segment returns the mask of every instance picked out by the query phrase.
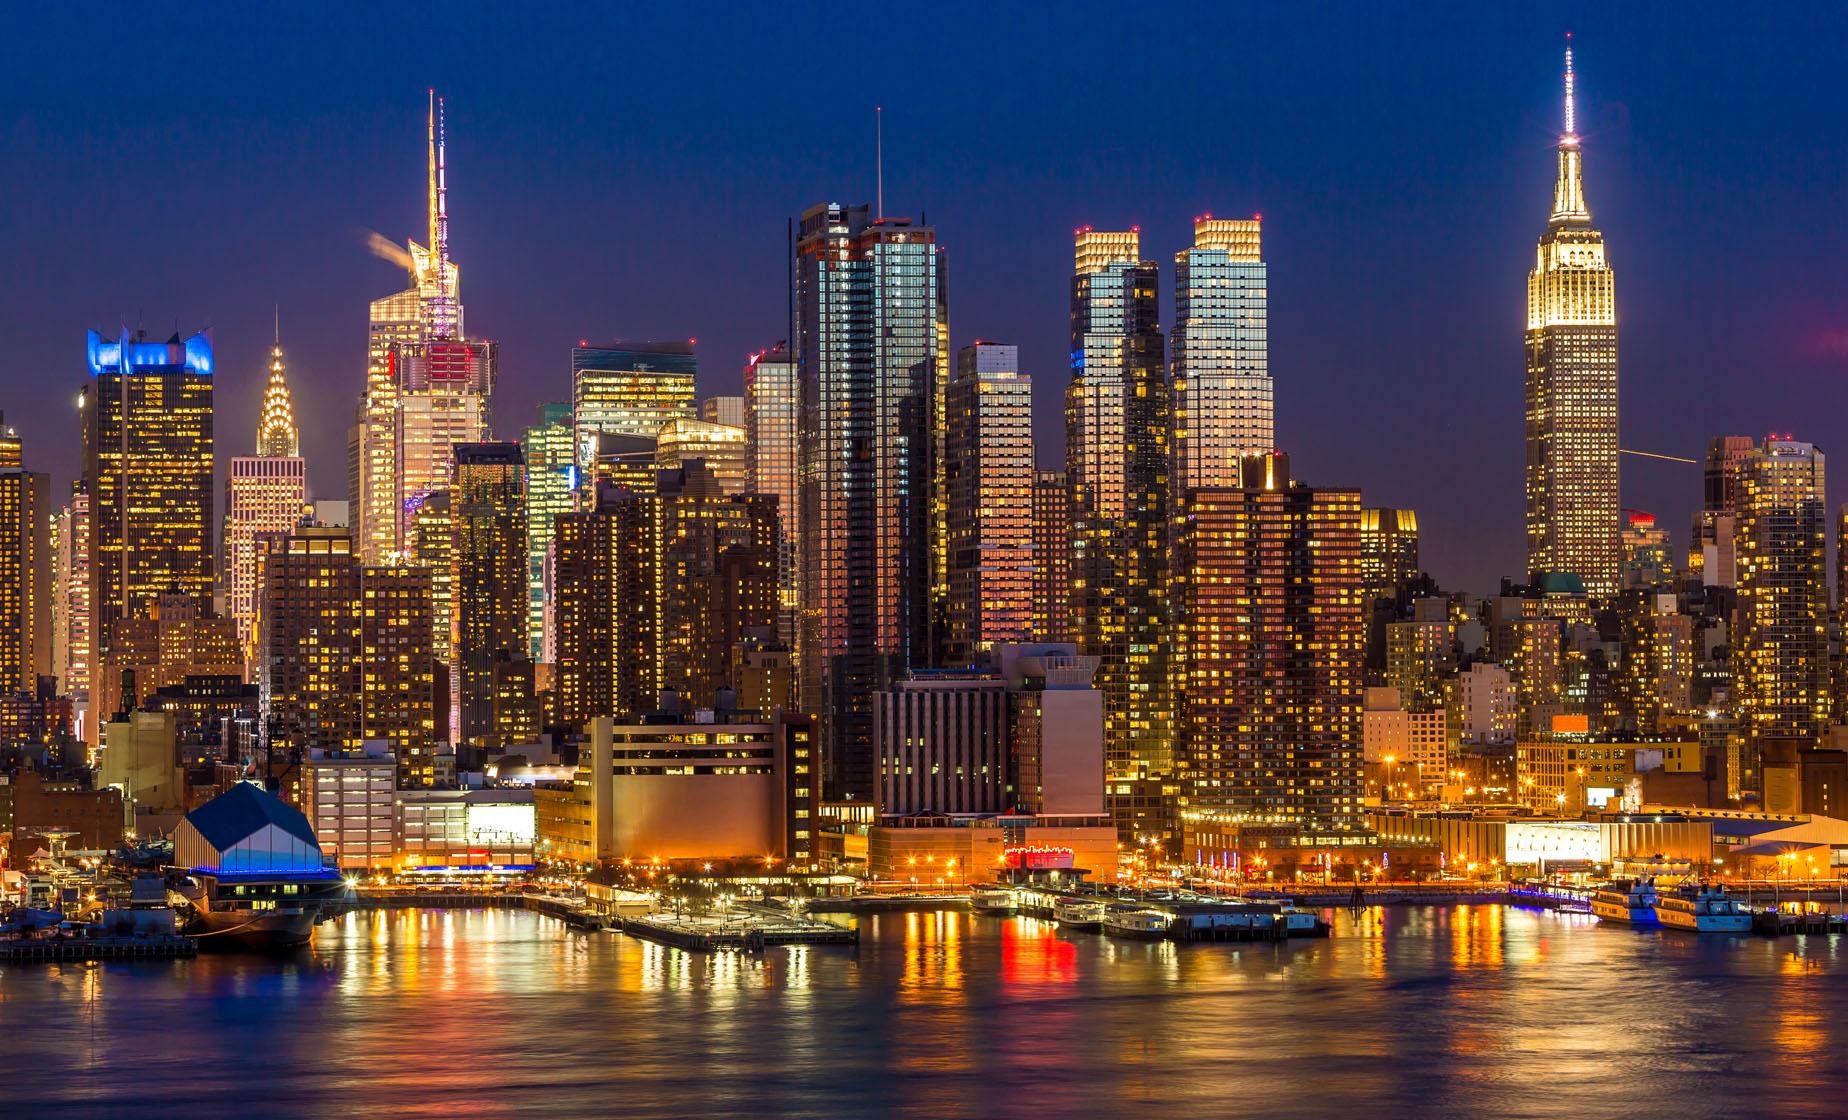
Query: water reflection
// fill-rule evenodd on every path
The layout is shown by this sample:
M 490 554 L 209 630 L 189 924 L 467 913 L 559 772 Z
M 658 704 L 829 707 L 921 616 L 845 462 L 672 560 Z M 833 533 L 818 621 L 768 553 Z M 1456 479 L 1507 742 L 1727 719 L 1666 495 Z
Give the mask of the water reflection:
M 1610 1112 L 1612 1086 L 1667 1086 L 1694 1111 L 1808 1114 L 1848 1089 L 1848 976 L 1839 938 L 1717 939 L 1602 926 L 1571 915 L 1480 907 L 1333 911 L 1334 939 L 1274 945 L 1140 943 L 1066 931 L 1033 919 L 923 913 L 864 918 L 860 948 L 793 948 L 756 955 L 694 955 L 611 934 L 576 934 L 531 913 L 498 910 L 353 914 L 322 928 L 314 949 L 285 959 L 220 955 L 185 962 L 6 969 L 0 976 L 0 1037 L 7 1039 L 8 1114 L 69 1108 L 83 1115 L 238 1116 L 352 1113 L 458 1116 L 506 1112 L 806 1115 L 1110 1114 L 1244 1111 L 1269 1115 L 1508 1113 L 1585 1116 Z

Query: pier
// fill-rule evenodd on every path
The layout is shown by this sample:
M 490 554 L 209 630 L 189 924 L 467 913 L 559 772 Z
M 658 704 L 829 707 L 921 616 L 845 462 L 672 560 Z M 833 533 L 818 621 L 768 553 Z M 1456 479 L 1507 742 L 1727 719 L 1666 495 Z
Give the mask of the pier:
M 859 930 L 759 911 L 740 917 L 654 915 L 643 918 L 624 918 L 620 927 L 623 932 L 640 939 L 690 951 L 759 951 L 774 947 L 800 945 L 858 945 Z
M 459 909 L 499 908 L 524 909 L 560 920 L 575 929 L 591 932 L 611 927 L 610 920 L 572 899 L 528 892 L 426 891 L 362 888 L 356 890 L 354 909 Z
M 197 943 L 192 937 L 172 936 L 133 938 L 29 938 L 0 942 L 0 963 L 39 963 L 184 959 L 197 956 Z

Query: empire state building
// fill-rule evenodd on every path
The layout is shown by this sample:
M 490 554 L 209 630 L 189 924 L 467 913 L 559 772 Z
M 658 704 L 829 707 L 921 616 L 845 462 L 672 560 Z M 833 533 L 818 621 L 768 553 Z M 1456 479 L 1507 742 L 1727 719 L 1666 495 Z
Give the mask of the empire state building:
M 1617 590 L 1620 573 L 1617 337 L 1613 279 L 1602 234 L 1592 225 L 1583 190 L 1580 138 L 1576 132 L 1572 54 L 1568 43 L 1565 60 L 1565 127 L 1557 146 L 1558 171 L 1551 214 L 1528 279 L 1525 380 L 1526 465 L 1525 472 L 1528 572 L 1577 574 L 1591 596 L 1609 596 Z

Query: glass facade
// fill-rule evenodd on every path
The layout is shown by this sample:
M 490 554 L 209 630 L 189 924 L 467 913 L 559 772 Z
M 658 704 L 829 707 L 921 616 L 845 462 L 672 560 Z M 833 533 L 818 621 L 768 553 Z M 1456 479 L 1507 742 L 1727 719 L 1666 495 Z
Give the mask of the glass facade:
M 913 666 L 930 661 L 937 567 L 938 445 L 943 394 L 944 273 L 934 230 L 898 218 L 874 220 L 867 207 L 821 204 L 805 212 L 799 223 L 792 274 L 795 335 L 792 350 L 801 389 L 801 545 L 798 653 L 802 707 L 820 717 L 818 730 L 831 797 L 870 801 L 877 789 L 870 699 Z
M 528 650 L 527 533 L 523 496 L 524 460 L 520 446 L 511 442 L 457 445 L 450 503 L 452 533 L 451 569 L 453 602 L 452 649 L 457 679 L 455 717 L 459 741 L 477 745 L 495 745 L 493 682 L 496 660 L 523 654 Z
M 700 461 L 727 494 L 741 493 L 748 488 L 748 436 L 745 427 L 698 420 L 676 419 L 661 427 L 656 444 L 656 466 L 663 469 L 677 468 L 694 461 Z
M 1260 221 L 1206 218 L 1195 219 L 1193 247 L 1175 254 L 1175 322 L 1171 334 L 1176 494 L 1197 487 L 1230 485 L 1237 476 L 1240 457 L 1267 453 L 1274 448 L 1272 383 L 1268 370 L 1267 321 L 1267 266 L 1261 258 Z
M 792 650 L 796 643 L 797 593 L 797 549 L 800 538 L 799 435 L 799 396 L 795 364 L 790 358 L 786 342 L 753 355 L 744 372 L 747 463 L 750 492 L 776 497 L 780 525 L 778 567 L 778 639 Z
M 573 408 L 580 467 L 589 472 L 597 454 L 597 432 L 655 439 L 663 426 L 671 421 L 696 418 L 695 378 L 698 362 L 692 342 L 619 342 L 598 346 L 579 345 L 572 350 Z
M 545 623 L 547 551 L 556 533 L 555 517 L 571 511 L 578 477 L 571 404 L 563 403 L 540 404 L 536 424 L 526 429 L 521 443 L 525 458 L 525 493 L 528 547 L 529 657 L 535 661 L 547 660 L 543 657 Z
M 948 663 L 972 664 L 997 642 L 1022 642 L 1032 639 L 1035 476 L 1031 424 L 1031 380 L 1019 370 L 1017 346 L 978 342 L 959 351 L 956 373 L 948 387 L 945 479 L 948 503 Z

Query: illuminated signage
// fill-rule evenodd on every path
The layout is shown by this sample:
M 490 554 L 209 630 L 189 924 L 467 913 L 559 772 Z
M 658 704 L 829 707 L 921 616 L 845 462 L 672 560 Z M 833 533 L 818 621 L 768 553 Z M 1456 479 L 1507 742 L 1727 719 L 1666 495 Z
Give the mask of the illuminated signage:
M 1071 869 L 1074 865 L 1074 850 L 1068 847 L 1029 845 L 1004 848 L 1004 861 L 1007 867 L 1029 870 L 1042 869 Z

